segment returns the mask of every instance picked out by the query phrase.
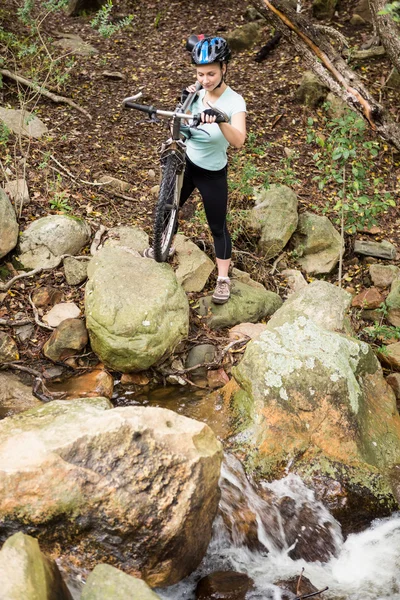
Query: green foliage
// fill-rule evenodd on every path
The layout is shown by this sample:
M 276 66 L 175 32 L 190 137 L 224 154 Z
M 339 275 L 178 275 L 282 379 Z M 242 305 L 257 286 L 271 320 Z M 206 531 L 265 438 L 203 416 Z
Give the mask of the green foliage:
M 92 19 L 91 24 L 93 28 L 97 29 L 101 36 L 106 38 L 110 37 L 115 33 L 123 28 L 127 26 L 131 23 L 133 19 L 133 15 L 130 15 L 121 20 L 117 23 L 111 23 L 111 13 L 113 8 L 113 4 L 112 0 L 107 0 L 107 3 L 101 7 L 101 8 L 96 14 L 94 18 Z
M 389 207 L 397 205 L 389 193 L 382 191 L 384 180 L 374 174 L 374 158 L 378 155 L 380 148 L 379 142 L 365 140 L 366 126 L 364 119 L 352 112 L 346 111 L 344 115 L 330 120 L 326 117 L 322 118 L 325 129 L 323 135 L 315 128 L 316 122 L 312 117 L 308 118 L 307 142 L 315 145 L 319 148 L 312 157 L 320 173 L 312 179 L 317 182 L 320 191 L 327 187 L 332 190 L 338 199 L 333 206 L 326 206 L 324 212 L 329 212 L 333 210 L 339 215 L 343 212 L 345 227 L 348 233 L 353 233 L 359 228 L 370 227 L 376 223 L 376 217 L 387 211 Z M 329 104 L 325 104 L 325 109 L 329 109 Z M 340 222 L 340 216 L 335 221 Z
M 61 189 L 63 184 L 62 176 L 58 174 L 56 179 L 50 184 L 50 191 L 52 195 L 49 201 L 50 207 L 53 210 L 61 212 L 70 212 L 72 209 L 68 202 L 68 193 L 64 190 Z M 48 159 L 49 157 L 46 156 L 44 157 Z
M 4 146 L 8 143 L 10 134 L 10 131 L 6 124 L 2 122 L 0 122 L 0 147 Z
M 399 0 L 395 0 L 394 2 L 389 3 L 384 6 L 386 7 L 377 13 L 381 15 L 387 14 L 391 15 L 394 21 L 398 23 L 400 23 L 400 2 Z
M 371 338 L 374 340 L 400 340 L 400 327 L 391 326 L 382 324 L 376 322 L 373 326 L 367 327 L 363 329 L 363 332 L 367 334 Z

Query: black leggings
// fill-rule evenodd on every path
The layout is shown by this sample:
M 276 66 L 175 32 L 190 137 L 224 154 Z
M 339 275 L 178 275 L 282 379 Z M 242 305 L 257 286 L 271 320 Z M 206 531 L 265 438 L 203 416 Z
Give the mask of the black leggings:
M 216 257 L 220 259 L 230 259 L 232 250 L 231 239 L 227 228 L 226 221 L 228 195 L 227 176 L 227 167 L 217 171 L 212 171 L 201 168 L 186 158 L 186 165 L 180 199 L 180 206 L 183 206 L 196 187 L 201 195 L 208 223 L 211 230 L 214 242 Z

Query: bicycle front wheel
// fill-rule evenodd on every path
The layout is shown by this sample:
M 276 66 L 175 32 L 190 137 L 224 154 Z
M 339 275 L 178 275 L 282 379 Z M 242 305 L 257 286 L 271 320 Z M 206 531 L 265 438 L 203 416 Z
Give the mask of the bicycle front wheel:
M 162 170 L 162 177 L 157 205 L 155 214 L 153 243 L 154 257 L 157 262 L 165 262 L 168 258 L 169 252 L 174 234 L 178 215 L 180 187 L 179 182 L 179 170 L 176 155 L 170 154 L 165 159 Z

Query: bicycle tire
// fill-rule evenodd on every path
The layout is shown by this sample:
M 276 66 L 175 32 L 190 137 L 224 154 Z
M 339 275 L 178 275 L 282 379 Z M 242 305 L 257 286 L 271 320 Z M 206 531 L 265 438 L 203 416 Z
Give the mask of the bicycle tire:
M 154 257 L 157 262 L 165 262 L 168 258 L 171 245 L 175 230 L 179 207 L 179 182 L 179 169 L 177 159 L 174 154 L 170 154 L 165 159 L 162 169 L 162 176 L 157 204 L 155 212 L 153 236 L 153 245 Z

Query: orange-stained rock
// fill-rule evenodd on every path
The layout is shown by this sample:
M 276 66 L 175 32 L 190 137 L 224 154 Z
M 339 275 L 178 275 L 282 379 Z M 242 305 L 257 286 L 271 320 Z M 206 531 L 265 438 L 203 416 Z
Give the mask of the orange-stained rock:
M 253 339 L 266 329 L 266 324 L 262 323 L 243 323 L 236 325 L 229 330 L 229 339 L 233 341 L 246 337 Z
M 52 286 L 46 286 L 35 289 L 32 295 L 32 300 L 34 304 L 37 308 L 41 308 L 54 305 L 61 302 L 63 296 L 61 291 L 51 287 Z
M 148 384 L 150 381 L 150 377 L 149 377 L 144 373 L 124 373 L 121 377 L 121 384 L 124 385 L 128 385 L 132 384 L 144 386 Z
M 4 332 L 0 331 L 0 364 L 19 360 L 19 356 L 18 347 L 16 343 L 13 338 Z
M 216 370 L 211 370 L 207 372 L 207 382 L 209 387 L 213 389 L 219 388 L 225 385 L 229 382 L 229 378 L 227 374 L 223 368 Z
M 96 397 L 104 397 L 109 399 L 113 396 L 114 382 L 112 375 L 106 371 L 101 369 L 95 369 L 93 371 L 76 376 L 71 377 L 62 382 L 46 384 L 50 392 L 58 392 L 66 394 L 64 399 L 68 399 Z
M 197 585 L 196 590 L 196 600 L 208 600 L 213 599 L 218 600 L 245 600 L 247 591 L 253 586 L 253 582 L 247 574 L 232 571 L 216 571 L 202 578 Z
M 378 358 L 384 365 L 388 366 L 397 371 L 400 371 L 400 342 L 399 342 L 385 346 L 383 350 L 378 351 Z
M 380 293 L 378 289 L 374 287 L 364 290 L 355 296 L 352 301 L 352 306 L 367 309 L 375 309 L 379 307 L 384 301 L 384 297 Z

